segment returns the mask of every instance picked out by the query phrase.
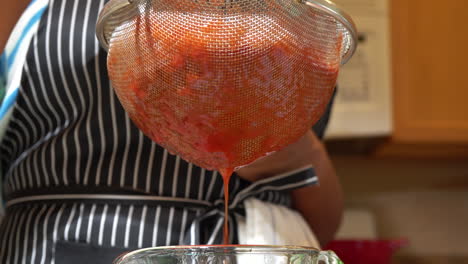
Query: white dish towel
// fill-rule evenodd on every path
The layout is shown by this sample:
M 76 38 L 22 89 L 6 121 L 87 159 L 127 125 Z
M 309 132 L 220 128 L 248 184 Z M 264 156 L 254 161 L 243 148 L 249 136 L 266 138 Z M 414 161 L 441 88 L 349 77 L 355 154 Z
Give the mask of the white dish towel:
M 259 200 L 251 197 L 244 202 L 246 213 L 246 217 L 238 217 L 238 224 L 239 240 L 240 244 L 255 245 L 285 245 L 306 246 L 321 249 L 318 241 L 310 228 L 304 219 L 301 214 L 287 207 Z

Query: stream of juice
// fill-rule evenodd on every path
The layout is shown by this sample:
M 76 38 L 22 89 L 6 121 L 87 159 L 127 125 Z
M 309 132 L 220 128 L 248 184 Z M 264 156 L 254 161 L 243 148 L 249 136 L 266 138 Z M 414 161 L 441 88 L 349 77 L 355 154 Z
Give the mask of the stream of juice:
M 230 244 L 229 241 L 229 221 L 228 223 L 229 215 L 228 216 L 229 208 L 229 182 L 231 177 L 234 170 L 233 168 L 229 168 L 225 169 L 220 169 L 219 171 L 222 176 L 224 185 L 224 197 L 225 201 L 224 216 L 224 224 L 223 243 L 226 245 Z

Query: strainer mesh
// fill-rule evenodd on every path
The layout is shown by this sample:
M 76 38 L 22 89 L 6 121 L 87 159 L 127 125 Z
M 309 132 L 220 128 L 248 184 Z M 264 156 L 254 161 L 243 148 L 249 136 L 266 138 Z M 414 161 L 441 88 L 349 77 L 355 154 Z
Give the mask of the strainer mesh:
M 193 163 L 208 169 L 234 168 L 245 165 L 296 140 L 308 130 L 321 116 L 333 92 L 342 56 L 348 47 L 344 46 L 346 35 L 342 25 L 334 18 L 298 1 L 284 0 L 138 0 L 112 18 L 119 22 L 112 31 L 109 40 L 108 69 L 113 86 L 122 104 L 136 125 L 149 137 L 170 151 Z

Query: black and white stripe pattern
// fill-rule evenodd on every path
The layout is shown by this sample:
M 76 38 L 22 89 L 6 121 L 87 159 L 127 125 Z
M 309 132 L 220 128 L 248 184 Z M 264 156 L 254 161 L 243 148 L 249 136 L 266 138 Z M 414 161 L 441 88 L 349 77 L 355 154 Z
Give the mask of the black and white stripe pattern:
M 174 219 L 182 219 L 183 210 L 175 210 L 171 208 L 160 206 L 132 205 L 84 203 L 49 203 L 38 206 L 29 204 L 15 207 L 5 220 L 5 223 L 0 231 L 3 239 L 1 251 L 2 263 L 54 263 L 54 244 L 58 241 L 88 242 L 97 246 L 107 245 L 120 248 L 136 248 L 170 244 L 174 245 L 179 243 L 179 238 L 175 236 L 170 237 L 159 234 L 171 233 L 179 234 L 182 227 L 180 221 L 174 221 L 170 230 L 167 223 L 169 219 L 165 217 L 173 211 Z M 153 232 L 145 232 L 145 228 L 151 228 L 157 225 L 157 239 L 153 241 Z M 187 210 L 187 217 L 192 220 L 196 215 L 196 210 Z M 141 224 L 144 218 L 145 224 Z
M 0 263 L 30 264 L 55 263 L 57 245 L 64 241 L 88 244 L 98 247 L 133 248 L 191 243 L 220 243 L 223 212 L 222 178 L 214 172 L 203 169 L 172 155 L 143 135 L 132 123 L 121 106 L 113 91 L 106 72 L 106 54 L 98 45 L 95 35 L 95 26 L 99 10 L 104 6 L 106 0 L 50 0 L 48 8 L 42 16 L 38 31 L 33 38 L 27 56 L 19 94 L 8 129 L 0 146 L 0 157 L 4 186 L 4 198 L 9 204 L 0 227 Z M 287 190 L 315 183 L 316 179 L 313 174 L 300 173 L 295 176 L 281 175 L 273 180 L 251 184 L 234 175 L 231 179 L 230 188 L 233 214 L 241 213 L 242 201 L 251 196 L 286 205 L 290 202 Z M 98 195 L 119 196 L 123 199 L 88 199 L 70 198 L 65 195 L 92 193 Z M 185 201 L 198 200 L 202 206 L 194 204 L 181 206 Z M 50 194 L 61 195 L 63 199 L 43 199 Z M 164 197 L 165 199 L 152 201 L 151 197 Z M 235 231 L 231 240 L 236 242 Z M 30 197 L 43 197 L 35 200 Z
M 11 257 L 27 263 L 54 263 L 56 244 L 62 242 L 85 243 L 99 247 L 105 246 L 126 249 L 132 249 L 165 245 L 192 244 L 214 244 L 222 242 L 222 228 L 224 213 L 223 197 L 213 202 L 186 198 L 135 195 L 76 194 L 51 194 L 45 195 L 21 197 L 7 202 L 8 213 L 0 229 L 0 234 L 4 234 L 0 246 L 0 255 L 6 263 L 19 263 L 10 261 Z M 265 194 L 272 203 L 288 205 L 287 191 L 315 183 L 317 179 L 310 168 L 303 168 L 292 174 L 286 174 L 254 183 L 240 191 L 233 183 L 231 187 L 234 195 L 231 199 L 232 208 L 229 216 L 231 232 L 230 241 L 236 242 L 235 235 L 236 215 L 243 215 L 242 207 L 235 205 L 250 197 L 262 198 L 260 194 Z M 288 180 L 293 178 L 294 182 Z

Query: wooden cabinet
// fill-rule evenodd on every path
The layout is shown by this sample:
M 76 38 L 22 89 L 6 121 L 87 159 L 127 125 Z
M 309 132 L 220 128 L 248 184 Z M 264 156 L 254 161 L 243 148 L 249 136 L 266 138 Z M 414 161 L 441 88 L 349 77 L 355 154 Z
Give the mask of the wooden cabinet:
M 464 143 L 468 144 L 468 17 L 468 0 L 441 1 L 437 0 L 390 0 L 391 14 L 393 85 L 394 130 L 393 137 L 393 142 L 428 143 L 450 143 L 455 144 Z

